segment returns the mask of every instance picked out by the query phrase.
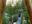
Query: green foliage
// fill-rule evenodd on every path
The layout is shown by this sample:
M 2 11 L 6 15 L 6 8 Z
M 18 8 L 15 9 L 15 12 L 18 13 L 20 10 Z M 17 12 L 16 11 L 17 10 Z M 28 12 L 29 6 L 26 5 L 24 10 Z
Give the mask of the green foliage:
M 8 12 L 8 16 L 10 17 L 10 21 L 12 21 L 12 17 L 11 19 L 12 15 L 19 13 L 19 11 L 18 10 L 22 8 L 20 4 L 17 3 L 13 8 L 11 5 L 6 6 L 6 10 L 5 8 L 6 11 L 4 12 Z M 15 20 L 16 20 L 16 19 L 15 18 Z
M 17 18 L 15 16 L 13 19 L 13 22 L 16 22 L 17 20 Z
M 1 24 L 8 24 L 8 21 L 6 17 L 4 15 L 3 18 L 3 23 Z
M 11 17 L 9 19 L 12 23 L 12 17 Z
M 18 3 L 13 7 L 10 5 L 9 4 L 6 8 L 6 12 L 8 12 L 8 16 L 12 16 L 11 15 L 19 13 L 18 10 L 21 9 L 21 5 L 19 5 Z

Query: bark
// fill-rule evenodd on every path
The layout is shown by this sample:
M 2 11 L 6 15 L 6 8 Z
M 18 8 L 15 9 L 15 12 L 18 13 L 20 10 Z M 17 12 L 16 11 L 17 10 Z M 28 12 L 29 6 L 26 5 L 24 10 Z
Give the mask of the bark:
M 32 10 L 31 9 L 29 0 L 24 0 L 24 4 L 26 5 L 29 17 L 30 21 L 30 24 L 32 24 Z
M 3 16 L 4 11 L 6 4 L 6 0 L 0 0 L 0 24 L 2 24 Z

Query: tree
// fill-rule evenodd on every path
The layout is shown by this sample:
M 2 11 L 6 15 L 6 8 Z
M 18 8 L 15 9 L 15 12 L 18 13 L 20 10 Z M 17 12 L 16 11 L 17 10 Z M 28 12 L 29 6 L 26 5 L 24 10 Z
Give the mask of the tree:
M 29 0 L 24 0 L 25 4 L 27 8 L 28 16 L 29 14 L 30 24 L 32 24 L 32 8 L 31 8 Z
M 2 24 L 3 14 L 4 14 L 4 10 L 6 6 L 6 0 L 0 0 L 0 24 Z
M 22 7 L 24 10 L 23 15 L 25 18 L 26 21 L 27 19 L 27 24 L 29 24 L 28 20 L 27 9 L 26 7 L 25 9 L 24 0 L 22 0 Z

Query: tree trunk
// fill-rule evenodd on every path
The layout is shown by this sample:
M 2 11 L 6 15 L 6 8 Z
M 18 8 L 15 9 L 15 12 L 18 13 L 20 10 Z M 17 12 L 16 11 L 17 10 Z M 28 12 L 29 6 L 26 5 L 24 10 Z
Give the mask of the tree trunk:
M 30 20 L 30 24 L 32 24 L 32 12 L 29 0 L 24 0 L 24 4 L 26 5 L 29 17 Z
M 6 4 L 6 0 L 0 0 L 0 24 L 2 24 L 3 15 Z

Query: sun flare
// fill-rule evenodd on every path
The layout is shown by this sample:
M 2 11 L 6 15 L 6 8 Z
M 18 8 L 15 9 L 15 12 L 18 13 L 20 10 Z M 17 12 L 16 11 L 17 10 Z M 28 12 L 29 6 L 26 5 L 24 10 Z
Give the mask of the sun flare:
M 12 7 L 16 5 L 16 3 L 20 0 L 6 0 L 6 5 L 12 4 L 11 5 Z

